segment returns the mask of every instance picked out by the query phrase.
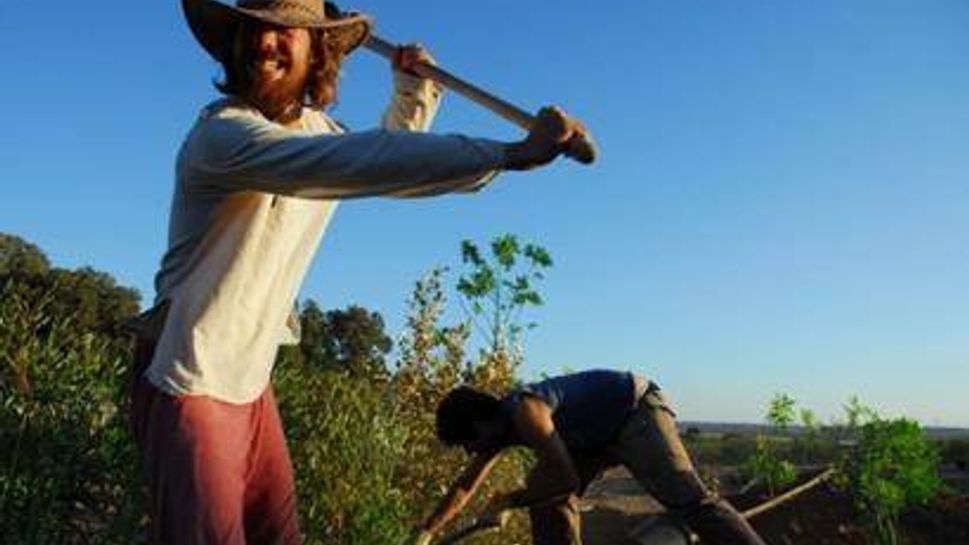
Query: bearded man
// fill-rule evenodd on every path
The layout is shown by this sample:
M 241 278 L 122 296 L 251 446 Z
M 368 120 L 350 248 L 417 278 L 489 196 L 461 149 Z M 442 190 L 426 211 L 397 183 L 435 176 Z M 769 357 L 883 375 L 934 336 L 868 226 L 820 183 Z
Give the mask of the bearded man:
M 463 136 L 419 133 L 431 124 L 442 89 L 407 72 L 416 61 L 431 61 L 428 54 L 416 46 L 402 49 L 394 66 L 395 92 L 380 129 L 349 134 L 322 111 L 335 100 L 340 61 L 367 38 L 370 22 L 364 15 L 341 13 L 335 6 L 315 0 L 239 0 L 234 8 L 211 0 L 183 0 L 183 8 L 194 36 L 224 70 L 225 78 L 215 86 L 225 96 L 204 107 L 179 151 L 167 249 L 156 277 L 156 305 L 134 325 L 139 330 L 132 399 L 132 425 L 151 483 L 154 542 L 169 545 L 300 543 L 292 468 L 269 378 L 279 344 L 297 341 L 291 310 L 304 276 L 338 200 L 379 195 L 419 197 L 478 190 L 503 169 L 527 169 L 551 162 L 583 128 L 555 107 L 543 109 L 533 130 L 524 141 L 507 143 Z

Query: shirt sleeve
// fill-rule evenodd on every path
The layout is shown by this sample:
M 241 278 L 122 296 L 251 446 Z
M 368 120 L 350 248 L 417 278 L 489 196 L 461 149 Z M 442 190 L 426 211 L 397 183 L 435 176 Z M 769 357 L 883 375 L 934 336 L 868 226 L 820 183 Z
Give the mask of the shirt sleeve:
M 429 130 L 438 110 L 443 94 L 443 88 L 438 84 L 430 80 L 413 76 L 399 71 L 393 70 L 394 90 L 390 103 L 385 110 L 381 120 L 381 126 L 387 129 L 423 132 Z
M 387 129 L 420 132 L 425 132 L 429 129 L 436 115 L 443 97 L 444 88 L 432 80 L 416 77 L 400 71 L 393 70 L 394 92 L 390 103 L 386 109 L 381 120 L 381 126 Z M 398 198 L 422 198 L 455 191 L 462 192 L 471 192 L 478 191 L 490 182 L 500 171 L 496 169 L 480 173 L 476 173 L 458 180 L 447 180 L 437 184 L 430 184 L 402 189 L 388 194 Z
M 377 195 L 426 196 L 455 191 L 468 191 L 480 187 L 482 178 L 501 168 L 504 161 L 504 146 L 500 142 L 457 135 L 441 135 L 381 129 L 345 134 L 311 134 L 288 130 L 245 110 L 217 112 L 201 119 L 190 134 L 179 161 L 180 173 L 190 179 L 197 188 L 226 191 L 252 190 L 307 198 L 344 199 Z

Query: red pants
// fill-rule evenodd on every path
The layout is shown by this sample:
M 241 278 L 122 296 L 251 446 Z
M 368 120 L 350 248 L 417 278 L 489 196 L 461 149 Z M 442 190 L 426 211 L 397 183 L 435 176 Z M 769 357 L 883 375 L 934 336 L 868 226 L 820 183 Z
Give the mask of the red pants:
M 171 396 L 159 390 L 142 377 L 133 382 L 131 414 L 132 426 L 149 477 L 152 499 L 152 544 L 161 545 L 288 545 L 300 543 L 293 471 L 271 385 L 256 401 L 242 405 L 226 403 L 204 396 Z M 136 352 L 136 377 L 140 377 L 146 361 L 150 361 L 151 346 L 139 346 Z

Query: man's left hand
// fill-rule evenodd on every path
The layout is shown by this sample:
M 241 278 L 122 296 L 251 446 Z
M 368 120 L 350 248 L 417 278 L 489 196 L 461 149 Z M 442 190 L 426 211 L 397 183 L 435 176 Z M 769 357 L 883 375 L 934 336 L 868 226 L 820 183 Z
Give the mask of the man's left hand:
M 427 49 L 420 44 L 416 43 L 398 47 L 392 62 L 392 66 L 394 70 L 403 72 L 416 77 L 417 75 L 413 72 L 413 68 L 420 64 L 436 65 L 435 61 Z

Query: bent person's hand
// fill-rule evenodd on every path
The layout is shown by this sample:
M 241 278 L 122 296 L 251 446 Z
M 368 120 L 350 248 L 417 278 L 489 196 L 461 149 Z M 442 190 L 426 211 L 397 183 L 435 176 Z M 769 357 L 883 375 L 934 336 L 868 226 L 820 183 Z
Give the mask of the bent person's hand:
M 565 113 L 562 109 L 555 106 L 549 106 L 541 109 L 536 116 L 534 124 L 525 140 L 511 144 L 506 149 L 506 163 L 505 168 L 511 170 L 525 170 L 544 165 L 550 162 L 568 149 L 569 142 L 576 137 L 580 137 L 586 133 L 585 127 L 577 120 Z
M 511 513 L 512 506 L 507 496 L 502 494 L 498 494 L 491 499 L 478 519 L 482 523 L 501 529 L 506 525 Z
M 424 529 L 416 528 L 407 538 L 402 545 L 430 545 L 431 541 L 433 537 L 431 533 Z

